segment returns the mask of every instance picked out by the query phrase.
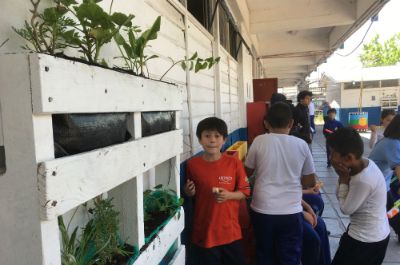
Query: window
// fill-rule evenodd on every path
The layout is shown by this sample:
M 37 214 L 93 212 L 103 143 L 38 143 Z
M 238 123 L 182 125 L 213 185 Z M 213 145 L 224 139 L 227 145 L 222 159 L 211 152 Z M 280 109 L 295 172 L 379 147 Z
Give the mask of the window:
M 348 82 L 344 83 L 344 89 L 359 89 L 361 86 L 361 82 L 355 81 L 353 82 Z
M 212 33 L 212 22 L 214 10 L 215 8 L 216 0 L 187 0 L 187 8 L 190 13 L 211 33 Z
M 391 79 L 389 80 L 381 80 L 381 87 L 394 87 L 399 86 L 399 82 L 398 79 Z
M 378 88 L 380 87 L 379 80 L 377 81 L 373 80 L 375 81 L 363 81 L 363 88 Z
M 230 47 L 229 38 L 229 19 L 225 11 L 221 8 L 219 8 L 219 27 L 220 43 L 228 52 L 229 50 L 229 45 Z
M 219 25 L 220 43 L 229 53 L 230 55 L 236 59 L 237 59 L 237 56 L 242 40 L 240 35 L 236 29 L 233 22 L 232 21 L 229 17 L 225 9 L 221 5 L 219 9 Z

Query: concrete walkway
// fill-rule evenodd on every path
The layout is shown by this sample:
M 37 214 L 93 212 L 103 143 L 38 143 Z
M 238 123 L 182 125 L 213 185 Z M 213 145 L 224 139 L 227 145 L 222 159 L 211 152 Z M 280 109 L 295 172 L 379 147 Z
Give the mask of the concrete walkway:
M 345 215 L 341 213 L 338 201 L 335 194 L 337 180 L 337 176 L 333 169 L 326 167 L 327 163 L 325 149 L 325 139 L 322 133 L 322 127 L 317 128 L 317 132 L 312 145 L 313 155 L 317 173 L 321 181 L 323 181 L 324 185 L 322 189 L 322 196 L 325 203 L 325 208 L 322 216 L 327 225 L 327 229 L 331 232 L 330 239 L 332 258 L 337 250 L 340 238 L 349 223 L 349 216 Z M 385 265 L 400 264 L 400 243 L 397 242 L 397 237 L 393 231 L 392 232 L 384 263 Z M 364 155 L 368 156 L 370 150 L 367 143 L 368 142 L 367 135 L 363 134 L 362 135 L 365 142 L 365 151 Z

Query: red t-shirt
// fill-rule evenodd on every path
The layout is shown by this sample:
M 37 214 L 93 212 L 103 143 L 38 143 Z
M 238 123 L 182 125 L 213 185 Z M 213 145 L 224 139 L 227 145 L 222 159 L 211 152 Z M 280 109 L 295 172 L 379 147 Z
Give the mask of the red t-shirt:
M 227 244 L 242 238 L 240 225 L 238 219 L 240 201 L 236 200 L 229 200 L 218 204 L 212 191 L 213 187 L 225 188 L 229 191 L 242 191 L 246 196 L 250 196 L 250 188 L 242 162 L 235 157 L 223 154 L 219 160 L 210 162 L 205 160 L 200 156 L 189 159 L 187 167 L 187 178 L 194 182 L 196 191 L 195 198 L 195 210 L 193 219 L 192 236 L 192 242 L 200 247 L 209 248 L 216 246 Z

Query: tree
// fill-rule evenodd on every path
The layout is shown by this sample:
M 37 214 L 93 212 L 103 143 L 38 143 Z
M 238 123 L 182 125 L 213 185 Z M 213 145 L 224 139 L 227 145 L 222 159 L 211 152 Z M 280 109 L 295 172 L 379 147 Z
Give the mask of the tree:
M 368 43 L 363 45 L 363 51 L 360 57 L 363 67 L 367 67 L 384 66 L 394 65 L 400 62 L 400 31 L 382 44 L 379 40 L 379 34 L 376 34 L 374 38 Z

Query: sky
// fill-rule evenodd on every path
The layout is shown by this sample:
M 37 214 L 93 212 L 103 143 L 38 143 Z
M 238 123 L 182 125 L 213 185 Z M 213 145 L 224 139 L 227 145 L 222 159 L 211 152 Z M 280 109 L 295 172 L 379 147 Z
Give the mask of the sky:
M 326 61 L 328 62 L 319 66 L 317 72 L 312 73 L 312 78 L 318 74 L 326 73 L 332 75 L 341 71 L 350 71 L 361 67 L 361 63 L 359 57 L 362 51 L 363 45 L 361 44 L 359 48 L 352 54 L 346 57 L 339 56 L 338 54 L 345 55 L 349 54 L 360 43 L 370 24 L 370 19 L 344 43 L 344 49 L 339 49 Z M 388 39 L 398 32 L 400 32 L 400 0 L 392 0 L 386 4 L 380 12 L 378 16 L 378 21 L 374 22 L 373 23 L 365 38 L 363 44 L 367 43 L 378 33 L 380 36 L 380 43 Z

